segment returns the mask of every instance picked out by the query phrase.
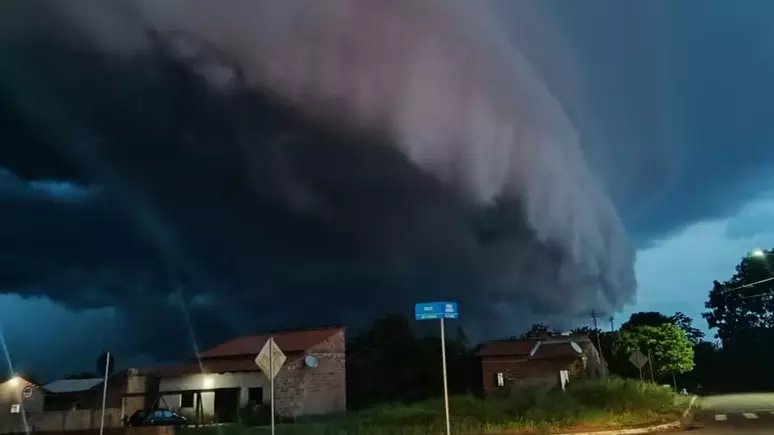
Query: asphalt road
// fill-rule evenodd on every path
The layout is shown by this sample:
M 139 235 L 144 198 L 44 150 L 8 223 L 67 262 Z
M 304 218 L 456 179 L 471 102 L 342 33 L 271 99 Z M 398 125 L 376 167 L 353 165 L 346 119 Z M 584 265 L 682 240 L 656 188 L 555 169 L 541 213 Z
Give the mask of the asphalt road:
M 699 435 L 774 435 L 774 393 L 767 394 L 739 394 L 701 397 L 697 402 L 692 421 L 687 429 Z

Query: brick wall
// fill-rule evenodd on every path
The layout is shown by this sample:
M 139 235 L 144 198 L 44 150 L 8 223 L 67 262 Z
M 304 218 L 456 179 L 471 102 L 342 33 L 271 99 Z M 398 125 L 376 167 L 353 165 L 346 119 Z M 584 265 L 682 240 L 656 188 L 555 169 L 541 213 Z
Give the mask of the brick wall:
M 314 356 L 318 362 L 318 366 L 314 368 L 307 367 L 304 363 L 303 357 L 288 363 L 279 375 L 277 380 L 275 393 L 277 412 L 282 415 L 290 417 L 341 412 L 346 411 L 346 356 L 345 331 L 341 330 L 325 341 L 309 350 L 308 355 Z
M 531 360 L 526 358 L 504 357 L 485 357 L 481 359 L 482 375 L 482 381 L 484 392 L 490 394 L 508 394 L 511 388 L 515 388 L 533 385 L 528 379 L 535 379 L 535 383 L 542 385 L 547 385 L 551 382 L 558 385 L 558 378 L 560 370 L 569 370 L 571 375 L 576 375 L 583 371 L 582 360 L 578 358 L 547 360 Z M 505 387 L 497 387 L 497 373 L 504 373 Z

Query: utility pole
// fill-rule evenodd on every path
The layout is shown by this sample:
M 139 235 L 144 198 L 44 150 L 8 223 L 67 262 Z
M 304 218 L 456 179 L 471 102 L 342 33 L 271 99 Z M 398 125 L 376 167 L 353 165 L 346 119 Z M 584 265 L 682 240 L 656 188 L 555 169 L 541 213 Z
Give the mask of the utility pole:
M 653 367 L 653 361 L 651 353 L 650 345 L 648 345 L 648 362 L 650 370 L 652 384 L 653 383 L 655 384 L 654 370 Z
M 614 332 L 614 316 L 611 315 L 609 319 L 610 323 L 610 332 Z
M 597 315 L 596 311 L 592 308 L 591 314 L 593 322 L 594 330 L 596 335 L 597 347 L 597 363 L 600 365 L 603 377 L 604 379 L 606 376 L 606 368 L 602 361 L 601 356 L 602 350 L 600 336 L 600 332 L 598 328 Z

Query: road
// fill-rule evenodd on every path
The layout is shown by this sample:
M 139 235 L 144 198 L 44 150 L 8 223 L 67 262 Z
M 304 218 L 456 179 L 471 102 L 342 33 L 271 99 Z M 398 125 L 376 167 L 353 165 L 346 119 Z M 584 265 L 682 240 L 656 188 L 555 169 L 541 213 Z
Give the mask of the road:
M 700 435 L 774 435 L 774 393 L 766 394 L 739 394 L 702 397 L 698 400 L 693 420 L 690 425 L 693 432 Z

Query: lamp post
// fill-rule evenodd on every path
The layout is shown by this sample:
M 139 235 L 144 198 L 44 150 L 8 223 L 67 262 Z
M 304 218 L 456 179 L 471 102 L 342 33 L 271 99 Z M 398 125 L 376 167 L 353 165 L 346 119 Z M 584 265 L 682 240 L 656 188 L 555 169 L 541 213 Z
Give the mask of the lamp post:
M 769 256 L 774 256 L 774 251 L 766 251 L 762 249 L 755 249 L 748 254 L 748 258 L 762 261 L 771 276 L 748 284 L 745 284 L 722 291 L 722 293 L 726 293 L 739 290 L 745 288 L 753 287 L 759 284 L 765 283 L 770 281 L 774 281 L 774 270 L 768 260 Z M 744 299 L 756 297 L 764 295 L 768 293 L 761 293 L 763 294 L 752 295 L 741 297 Z
M 770 274 L 774 275 L 774 271 L 770 262 L 768 258 L 774 255 L 774 251 L 766 251 L 762 249 L 756 249 L 750 252 L 749 257 L 755 259 L 762 261 L 765 266 Z

